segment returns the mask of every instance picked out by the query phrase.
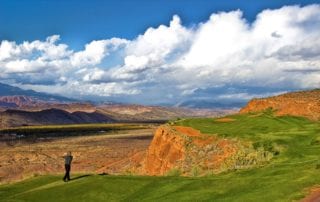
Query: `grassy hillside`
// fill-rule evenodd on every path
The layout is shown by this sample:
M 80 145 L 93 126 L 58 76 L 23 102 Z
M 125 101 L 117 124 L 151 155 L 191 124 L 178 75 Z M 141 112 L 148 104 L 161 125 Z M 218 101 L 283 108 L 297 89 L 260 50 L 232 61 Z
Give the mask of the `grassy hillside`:
M 320 157 L 320 124 L 303 118 L 295 117 L 274 117 L 271 112 L 267 113 L 230 116 L 224 119 L 191 119 L 175 122 L 176 125 L 190 126 L 199 129 L 202 133 L 215 134 L 223 137 L 243 139 L 250 141 L 258 148 L 262 147 L 277 151 L 269 164 L 262 167 L 245 170 L 233 170 L 217 175 L 196 178 L 174 177 L 152 177 L 130 176 L 108 176 L 92 175 L 76 179 L 67 183 L 63 183 L 60 176 L 44 176 L 13 184 L 0 186 L 0 198 L 4 201 L 181 201 L 185 200 L 196 201 L 288 201 L 301 198 L 307 193 L 307 189 L 320 183 Z

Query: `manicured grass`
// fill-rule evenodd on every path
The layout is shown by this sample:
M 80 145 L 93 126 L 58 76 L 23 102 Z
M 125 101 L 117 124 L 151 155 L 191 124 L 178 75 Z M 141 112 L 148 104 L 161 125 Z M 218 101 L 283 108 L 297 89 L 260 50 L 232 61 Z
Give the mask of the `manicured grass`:
M 269 201 L 290 201 L 299 199 L 305 195 L 307 189 L 320 183 L 320 169 L 318 169 L 320 149 L 320 124 L 303 118 L 295 117 L 275 117 L 270 113 L 263 114 L 241 115 L 229 116 L 235 121 L 229 122 L 218 122 L 213 119 L 192 119 L 177 121 L 177 125 L 189 126 L 199 129 L 202 133 L 213 134 L 228 138 L 244 139 L 253 143 L 269 143 L 280 148 L 280 153 L 274 156 L 270 163 L 265 166 L 246 170 L 235 170 L 217 175 L 196 178 L 180 177 L 156 177 L 134 176 L 108 176 L 92 175 L 76 179 L 66 183 L 62 182 L 61 176 L 43 176 L 13 184 L 0 186 L 0 201 Z
M 230 137 L 245 138 L 253 140 L 253 139 L 270 138 L 266 135 L 260 136 L 259 134 L 275 133 L 288 132 L 307 129 L 308 125 L 312 127 L 313 123 L 306 119 L 301 117 L 297 117 L 287 116 L 276 117 L 269 113 L 265 113 L 261 114 L 243 115 L 239 114 L 230 116 L 227 117 L 234 120 L 231 122 L 224 122 L 214 121 L 218 119 L 203 118 L 182 120 L 175 123 L 179 125 L 189 126 L 199 130 L 203 133 L 210 134 L 218 134 L 219 136 Z
M 216 176 L 196 178 L 176 177 L 152 177 L 130 176 L 104 176 L 94 175 L 78 179 L 65 183 L 61 180 L 61 176 L 45 176 L 35 178 L 11 185 L 0 186 L 0 199 L 3 201 L 291 201 L 299 198 L 304 187 L 308 187 L 318 182 L 320 178 L 317 173 L 310 171 L 314 170 L 314 166 L 310 164 L 294 169 L 290 166 L 271 168 L 255 169 L 248 171 L 239 171 Z M 288 170 L 293 170 L 293 172 L 288 172 Z
M 293 163 L 296 159 L 298 162 L 314 159 L 318 159 L 318 155 L 320 150 L 320 122 L 313 122 L 301 117 L 284 116 L 278 117 L 273 116 L 269 111 L 268 113 L 245 115 L 239 115 L 239 114 L 230 116 L 234 121 L 226 123 L 215 121 L 217 119 L 194 119 L 182 120 L 175 123 L 178 125 L 189 126 L 199 130 L 203 133 L 208 134 L 214 134 L 221 137 L 242 139 L 256 143 L 270 143 L 281 147 L 283 151 L 277 156 L 273 162 L 284 161 Z

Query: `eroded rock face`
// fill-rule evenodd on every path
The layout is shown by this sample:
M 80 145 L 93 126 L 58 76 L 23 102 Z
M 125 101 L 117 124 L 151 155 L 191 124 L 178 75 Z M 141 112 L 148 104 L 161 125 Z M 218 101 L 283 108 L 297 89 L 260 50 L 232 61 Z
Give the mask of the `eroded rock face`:
M 146 175 L 173 175 L 196 176 L 211 175 L 229 170 L 240 169 L 245 169 L 263 165 L 269 162 L 273 156 L 272 152 L 266 151 L 262 148 L 255 149 L 252 144 L 252 142 L 241 141 L 236 139 L 223 138 L 213 134 L 209 135 L 200 133 L 201 132 L 190 127 L 165 125 L 161 125 L 156 131 L 153 139 L 147 151 L 144 159 L 140 164 L 140 168 L 134 170 L 139 174 Z
M 145 170 L 146 174 L 151 175 L 163 175 L 169 171 L 169 170 L 178 165 L 181 161 L 185 159 L 185 146 L 186 142 L 181 135 L 177 134 L 174 130 L 167 126 L 162 126 L 157 129 L 154 137 L 147 151 L 145 163 Z
M 214 171 L 219 172 L 226 160 L 236 155 L 238 150 L 238 142 L 230 140 L 219 138 L 213 135 L 205 135 L 194 129 L 189 127 L 164 125 L 159 127 L 155 133 L 153 140 L 147 151 L 146 157 L 144 161 L 142 174 L 151 175 L 165 175 L 173 169 L 177 169 L 183 175 L 199 175 Z
M 254 99 L 249 102 L 246 107 L 242 108 L 240 111 L 240 113 L 258 112 L 263 111 L 269 108 L 271 108 L 276 111 L 276 115 L 285 115 L 302 116 L 312 120 L 320 120 L 320 90 L 313 90 L 311 91 L 305 91 L 290 93 L 285 94 L 273 97 L 258 99 Z

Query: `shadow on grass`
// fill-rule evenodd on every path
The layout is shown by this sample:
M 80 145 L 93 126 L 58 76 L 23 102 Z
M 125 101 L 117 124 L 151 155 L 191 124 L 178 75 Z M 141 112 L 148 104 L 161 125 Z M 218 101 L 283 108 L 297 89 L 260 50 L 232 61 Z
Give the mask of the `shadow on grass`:
M 70 179 L 70 181 L 76 180 L 86 177 L 92 176 L 94 174 L 85 174 L 87 175 L 83 175 L 75 177 Z
M 97 175 L 103 176 L 108 175 L 110 174 L 104 172 Z

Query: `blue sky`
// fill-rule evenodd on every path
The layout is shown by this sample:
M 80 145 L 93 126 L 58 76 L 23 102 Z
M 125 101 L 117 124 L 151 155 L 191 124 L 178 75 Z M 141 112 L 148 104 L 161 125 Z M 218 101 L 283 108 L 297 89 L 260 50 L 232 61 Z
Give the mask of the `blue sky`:
M 44 40 L 48 36 L 58 33 L 61 37 L 61 41 L 66 43 L 72 48 L 77 50 L 83 48 L 83 45 L 93 40 L 116 37 L 129 39 L 133 39 L 143 32 L 149 27 L 153 27 L 163 24 L 168 24 L 174 14 L 178 14 L 183 20 L 183 25 L 190 26 L 206 20 L 210 14 L 220 11 L 230 11 L 238 9 L 242 10 L 245 18 L 249 21 L 253 21 L 258 13 L 267 8 L 278 8 L 284 5 L 305 5 L 317 2 L 310 0 L 301 1 L 293 0 L 265 0 L 261 1 L 249 0 L 228 0 L 224 1 L 204 0 L 112 0 L 68 0 L 64 1 L 56 0 L 0 0 L 0 23 L 2 26 L 0 36 L 0 40 L 6 39 L 21 42 L 26 40 L 30 41 L 40 39 Z
M 110 100 L 135 103 L 181 105 L 185 103 L 217 102 L 234 103 L 243 102 L 254 97 L 263 97 L 294 90 L 320 88 L 320 1 L 269 0 L 261 1 L 208 1 L 174 0 L 152 1 L 133 0 L 113 1 L 92 1 L 70 0 L 66 1 L 48 0 L 0 0 L 0 76 L 1 82 L 35 90 L 55 93 L 78 98 L 100 100 Z

